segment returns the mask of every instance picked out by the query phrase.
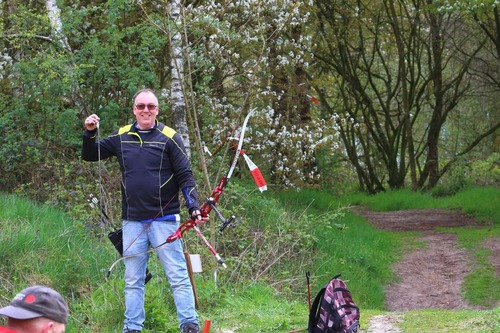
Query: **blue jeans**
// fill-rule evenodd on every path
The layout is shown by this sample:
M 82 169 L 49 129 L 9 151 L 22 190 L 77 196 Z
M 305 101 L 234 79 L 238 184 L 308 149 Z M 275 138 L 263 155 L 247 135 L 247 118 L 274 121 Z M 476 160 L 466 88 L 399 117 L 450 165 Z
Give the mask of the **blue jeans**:
M 188 273 L 182 245 L 182 239 L 161 246 L 156 252 L 167 276 L 176 306 L 180 326 L 189 323 L 198 323 L 194 300 L 194 296 Z M 124 290 L 125 296 L 125 306 L 124 333 L 128 330 L 142 330 L 145 319 L 144 301 L 145 297 L 145 277 L 149 253 L 124 259 L 125 267 L 125 286 Z M 124 220 L 122 225 L 123 231 L 123 244 L 124 256 L 130 255 L 147 251 L 151 247 L 155 247 L 163 243 L 179 226 L 179 222 L 165 221 L 155 221 L 148 223 Z

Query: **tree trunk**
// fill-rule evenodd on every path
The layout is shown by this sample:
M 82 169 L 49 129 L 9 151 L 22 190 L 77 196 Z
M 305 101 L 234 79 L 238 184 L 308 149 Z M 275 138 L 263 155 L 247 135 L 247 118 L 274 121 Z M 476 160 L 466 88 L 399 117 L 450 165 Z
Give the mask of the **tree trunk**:
M 182 41 L 181 26 L 182 28 L 181 8 L 181 4 L 179 0 L 169 0 L 170 12 L 170 16 L 174 24 L 174 30 L 171 34 L 170 39 L 172 52 L 171 67 L 171 75 L 172 79 L 171 84 L 171 96 L 172 118 L 174 129 L 179 133 L 183 140 L 188 157 L 191 157 L 191 148 L 187 123 L 185 96 L 184 95 L 183 85 L 184 81 L 184 66 L 182 50 L 183 45 Z
M 51 24 L 52 30 L 52 35 L 55 40 L 59 45 L 67 54 L 71 54 L 72 52 L 71 48 L 68 42 L 67 36 L 63 33 L 63 25 L 60 16 L 60 10 L 57 5 L 56 0 L 45 0 L 46 7 L 48 16 Z M 78 80 L 74 80 L 71 85 L 71 97 L 81 114 L 88 116 L 90 113 L 83 99 L 84 98 L 80 98 L 81 94 L 78 84 Z M 68 71 L 71 73 L 76 66 L 71 60 L 71 62 Z
M 45 2 L 48 15 L 52 28 L 53 32 L 52 34 L 61 47 L 67 52 L 71 52 L 71 49 L 68 43 L 67 37 L 65 35 L 62 29 L 63 26 L 60 17 L 60 11 L 57 5 L 56 0 L 46 0 Z
M 439 171 L 439 137 L 444 119 L 444 98 L 443 75 L 443 66 L 442 62 L 443 42 L 441 34 L 441 21 L 439 17 L 433 13 L 429 11 L 429 24 L 431 43 L 431 53 L 432 57 L 430 77 L 433 83 L 433 90 L 434 104 L 432 112 L 432 117 L 429 126 L 429 130 L 427 138 L 427 155 L 425 161 L 425 165 L 418 184 L 420 188 L 424 187 L 425 181 L 428 181 L 426 188 L 431 188 L 435 186 L 440 178 Z M 428 1 L 428 4 L 431 5 L 432 1 Z

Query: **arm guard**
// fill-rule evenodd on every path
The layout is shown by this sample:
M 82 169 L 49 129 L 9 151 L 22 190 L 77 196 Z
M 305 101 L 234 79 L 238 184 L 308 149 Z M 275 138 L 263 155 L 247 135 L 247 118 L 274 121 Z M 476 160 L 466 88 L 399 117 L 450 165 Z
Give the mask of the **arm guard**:
M 198 194 L 196 188 L 194 187 L 185 187 L 181 190 L 184 196 L 186 201 L 186 205 L 190 214 L 195 210 L 199 210 L 198 198 Z

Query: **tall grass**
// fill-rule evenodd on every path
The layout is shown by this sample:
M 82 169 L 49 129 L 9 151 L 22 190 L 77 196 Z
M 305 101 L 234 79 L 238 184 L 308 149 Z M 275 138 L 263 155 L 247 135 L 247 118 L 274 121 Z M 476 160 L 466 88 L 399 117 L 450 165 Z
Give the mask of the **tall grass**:
M 475 218 L 480 222 L 487 223 L 492 223 L 497 226 L 500 225 L 500 189 L 495 187 L 483 187 L 479 188 L 470 188 L 460 192 L 452 197 L 442 199 L 445 207 L 460 209 L 465 213 Z
M 459 210 L 485 224 L 492 223 L 497 225 L 500 224 L 500 189 L 495 187 L 471 187 L 464 190 L 451 197 L 434 197 L 429 193 L 415 192 L 407 189 L 388 191 L 371 196 L 361 193 L 346 195 L 340 199 L 346 205 L 367 205 L 371 210 L 378 211 L 390 211 L 410 209 L 433 208 L 455 209 Z
M 8 195 L 0 195 L 0 260 L 2 264 L 0 268 L 0 273 L 2 304 L 8 303 L 14 294 L 29 285 L 40 284 L 50 286 L 65 295 L 72 307 L 81 300 L 82 295 L 87 295 L 103 280 L 105 275 L 99 263 L 105 262 L 104 257 L 110 257 L 114 254 L 109 247 L 102 246 L 99 239 L 89 238 L 84 227 L 73 221 L 64 213 L 52 207 L 36 204 L 29 200 Z
M 225 216 L 230 211 L 244 218 L 240 225 L 225 231 L 215 244 L 229 266 L 228 270 L 215 269 L 213 258 L 195 234 L 187 232 L 184 237 L 190 251 L 201 253 L 205 272 L 194 274 L 198 293 L 200 322 L 211 319 L 213 333 L 225 331 L 244 332 L 286 332 L 307 327 L 308 301 L 305 273 L 311 272 L 311 297 L 335 274 L 341 273 L 364 313 L 374 313 L 364 309 L 384 310 L 384 287 L 392 280 L 391 265 L 401 254 L 413 235 L 377 230 L 364 220 L 344 208 L 349 205 L 367 205 L 377 210 L 437 207 L 470 207 L 471 213 L 484 217 L 484 222 L 497 221 L 497 212 L 490 209 L 491 201 L 485 205 L 466 202 L 474 200 L 484 202 L 498 197 L 498 191 L 489 189 L 460 193 L 452 198 L 434 198 L 423 194 L 403 191 L 372 196 L 360 195 L 336 197 L 324 192 L 312 191 L 269 193 L 257 196 L 245 188 L 237 188 L 238 197 L 228 204 L 220 205 Z M 66 332 L 94 332 L 121 333 L 124 310 L 123 297 L 122 265 L 116 267 L 109 280 L 104 279 L 107 268 L 118 255 L 107 239 L 86 228 L 86 221 L 73 220 L 57 209 L 8 195 L 0 195 L 0 305 L 7 304 L 15 293 L 30 284 L 46 284 L 62 292 L 70 303 L 70 318 Z M 177 320 L 169 287 L 159 262 L 152 255 L 149 266 L 155 277 L 146 287 L 146 302 L 147 320 L 144 332 L 178 332 Z M 474 249 L 487 237 L 481 230 L 474 235 L 465 233 L 460 236 L 464 245 Z M 473 286 L 476 293 L 491 291 L 491 285 L 482 282 Z M 481 261 L 486 261 L 487 252 L 476 252 Z M 367 317 L 362 317 L 362 324 L 366 325 Z
M 97 274 L 96 270 L 91 265 L 93 257 L 99 253 L 94 254 L 87 249 L 90 248 L 89 239 L 82 229 L 75 228 L 72 221 L 64 214 L 56 209 L 46 206 L 37 205 L 27 200 L 10 196 L 0 196 L 0 231 L 0 256 L 3 264 L 0 273 L 3 278 L 13 284 L 9 288 L 11 292 L 26 284 L 37 282 L 57 287 L 62 291 L 74 293 L 73 282 L 91 274 Z M 5 271 L 9 268 L 15 267 L 14 271 Z
M 344 196 L 342 199 L 345 204 L 352 205 L 364 205 L 375 211 L 392 211 L 410 209 L 433 208 L 438 208 L 438 200 L 429 195 L 424 194 L 420 192 L 415 192 L 408 189 L 403 189 L 399 190 L 390 190 L 373 195 L 370 196 L 363 193 L 357 193 Z
M 109 241 L 88 230 L 83 221 L 71 220 L 61 211 L 20 198 L 0 194 L 0 282 L 1 305 L 6 305 L 16 293 L 28 285 L 41 284 L 50 286 L 61 292 L 69 302 L 70 316 L 67 332 L 95 332 L 118 333 L 122 331 L 123 311 L 123 268 L 120 264 L 113 272 L 109 280 L 105 280 L 105 274 L 112 261 L 117 258 L 117 254 Z M 206 264 L 204 272 L 195 276 L 200 306 L 199 312 L 201 324 L 206 319 L 213 319 L 215 327 L 239 327 L 239 332 L 271 332 L 277 327 L 284 331 L 305 327 L 307 319 L 307 302 L 305 297 L 293 300 L 294 291 L 284 290 L 286 283 L 279 280 L 287 273 L 282 269 L 289 258 L 289 268 L 298 267 L 290 260 L 299 253 L 302 258 L 307 251 L 272 237 L 276 230 L 284 227 L 289 230 L 292 219 L 283 219 L 283 212 L 272 208 L 269 215 L 276 219 L 273 223 L 256 218 L 254 222 L 265 231 L 261 244 L 253 243 L 243 230 L 255 230 L 255 225 L 242 225 L 228 233 L 227 237 L 241 237 L 242 249 L 249 245 L 258 252 L 246 251 L 250 258 L 227 255 L 228 270 L 217 269 L 217 280 L 210 264 L 213 260 L 206 248 L 197 246 L 198 238 L 186 232 L 185 238 L 192 243 L 191 248 L 202 252 Z M 147 319 L 143 332 L 178 332 L 178 322 L 168 282 L 158 261 L 153 255 L 148 265 L 155 276 L 146 287 L 146 304 Z M 281 248 L 294 255 L 277 262 L 268 254 Z M 283 296 L 268 283 L 273 277 L 283 291 Z M 263 264 L 261 271 L 249 269 L 258 263 Z M 301 288 L 305 294 L 305 285 L 301 280 Z M 229 244 L 228 249 L 232 251 L 232 247 L 239 244 Z M 250 203 L 251 208 L 262 201 Z M 253 212 L 257 217 L 264 215 Z M 246 262 L 243 268 L 240 260 Z

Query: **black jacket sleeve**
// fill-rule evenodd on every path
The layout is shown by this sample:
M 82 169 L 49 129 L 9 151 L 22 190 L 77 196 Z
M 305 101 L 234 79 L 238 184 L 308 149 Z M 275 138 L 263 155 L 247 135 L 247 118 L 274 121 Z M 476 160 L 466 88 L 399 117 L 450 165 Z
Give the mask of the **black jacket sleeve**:
M 97 134 L 97 130 L 92 131 L 84 130 L 83 132 L 82 139 L 83 139 L 81 156 L 83 160 L 88 161 L 98 161 L 98 159 L 105 159 L 109 157 L 114 155 L 112 148 L 112 143 L 110 138 L 106 138 L 98 142 L 96 140 Z
M 82 137 L 83 140 L 81 156 L 83 160 L 88 161 L 97 161 L 98 159 L 98 150 L 96 142 L 96 138 L 97 130 L 92 131 L 84 130 Z

